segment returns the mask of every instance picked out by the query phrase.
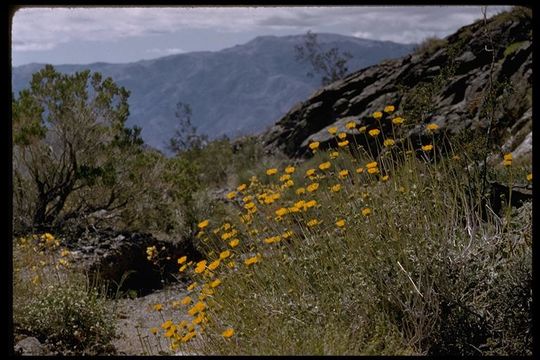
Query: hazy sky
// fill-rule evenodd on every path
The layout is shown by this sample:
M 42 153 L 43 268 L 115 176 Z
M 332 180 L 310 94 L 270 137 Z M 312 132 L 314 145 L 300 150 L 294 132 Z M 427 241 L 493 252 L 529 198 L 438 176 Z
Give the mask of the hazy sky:
M 84 64 L 94 62 L 130 62 L 184 52 L 207 50 L 214 51 L 244 43 L 259 35 L 280 35 L 301 34 L 309 30 L 316 32 L 328 32 L 379 40 L 388 40 L 403 43 L 417 43 L 429 36 L 445 37 L 462 26 L 482 17 L 480 6 L 377 6 L 331 7 L 320 7 L 140 7 L 46 8 L 42 7 L 22 8 L 14 14 L 12 28 L 12 62 L 14 66 L 34 62 L 58 64 Z M 492 15 L 505 9 L 501 6 L 490 6 L 487 13 Z

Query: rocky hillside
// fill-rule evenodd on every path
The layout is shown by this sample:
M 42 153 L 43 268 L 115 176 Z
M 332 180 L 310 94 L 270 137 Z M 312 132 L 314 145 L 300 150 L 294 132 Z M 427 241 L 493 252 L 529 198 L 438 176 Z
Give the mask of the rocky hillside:
M 297 63 L 294 54 L 294 46 L 302 43 L 303 35 L 289 36 L 260 36 L 245 44 L 213 52 L 194 52 L 125 64 L 96 63 L 85 65 L 59 65 L 54 67 L 61 72 L 70 73 L 86 69 L 101 72 L 132 92 L 129 100 L 130 108 L 129 126 L 137 125 L 142 127 L 142 136 L 146 143 L 162 151 L 174 131 L 176 103 L 180 101 L 190 104 L 193 110 L 193 122 L 201 132 L 215 138 L 223 135 L 232 136 L 257 133 L 264 130 L 287 112 L 294 103 L 307 97 L 320 86 L 320 78 L 307 78 L 308 64 Z M 411 52 L 413 45 L 363 39 L 335 34 L 318 34 L 318 41 L 325 50 L 336 47 L 341 51 L 348 51 L 354 56 L 349 62 L 349 70 L 354 71 L 377 63 L 384 59 L 397 58 Z M 13 90 L 15 94 L 28 85 L 32 74 L 42 68 L 44 64 L 30 64 L 13 68 Z
M 434 122 L 450 133 L 456 133 L 463 129 L 487 129 L 489 124 L 488 105 L 491 99 L 495 106 L 492 136 L 505 151 L 513 151 L 515 157 L 532 153 L 532 48 L 531 15 L 525 9 L 515 9 L 491 18 L 486 23 L 482 20 L 466 26 L 444 39 L 429 41 L 423 44 L 422 49 L 400 59 L 387 61 L 356 72 L 342 80 L 322 88 L 305 101 L 297 104 L 264 136 L 264 142 L 269 149 L 278 148 L 290 156 L 301 156 L 309 154 L 307 146 L 311 140 L 321 141 L 321 146 L 327 145 L 331 138 L 326 129 L 334 126 L 356 137 L 358 143 L 366 142 L 366 137 L 358 134 L 358 130 L 347 130 L 344 125 L 352 119 L 369 130 L 374 121 L 371 115 L 374 111 L 382 111 L 385 105 L 393 104 L 409 126 L 406 135 L 420 141 L 424 123 Z M 494 95 L 489 97 L 490 87 Z

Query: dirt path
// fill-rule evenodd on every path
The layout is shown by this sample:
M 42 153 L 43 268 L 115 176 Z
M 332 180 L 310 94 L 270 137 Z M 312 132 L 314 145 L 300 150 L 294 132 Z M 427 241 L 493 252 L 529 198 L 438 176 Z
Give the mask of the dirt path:
M 168 350 L 166 339 L 162 336 L 155 336 L 150 333 L 149 329 L 153 327 L 158 327 L 161 332 L 160 326 L 163 322 L 163 318 L 166 320 L 171 319 L 177 323 L 188 316 L 180 310 L 172 310 L 171 305 L 172 301 L 180 300 L 186 295 L 186 291 L 182 285 L 178 284 L 174 284 L 145 296 L 133 299 L 120 299 L 115 302 L 116 307 L 117 319 L 116 325 L 119 336 L 113 343 L 119 355 L 143 355 L 144 351 L 137 330 L 138 327 L 140 336 L 147 339 L 151 345 L 151 355 L 157 355 L 159 351 L 158 341 L 161 341 L 162 350 Z M 163 309 L 160 313 L 154 310 L 153 306 L 158 303 L 163 304 Z

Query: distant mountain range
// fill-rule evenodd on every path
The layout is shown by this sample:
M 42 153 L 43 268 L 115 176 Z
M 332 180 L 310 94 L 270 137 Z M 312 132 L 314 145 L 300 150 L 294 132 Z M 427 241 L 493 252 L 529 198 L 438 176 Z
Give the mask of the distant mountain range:
M 200 132 L 214 138 L 224 135 L 231 137 L 258 133 L 266 129 L 287 113 L 295 103 L 308 97 L 321 85 L 320 77 L 310 78 L 305 74 L 310 70 L 308 63 L 298 63 L 295 59 L 294 46 L 303 42 L 303 35 L 285 36 L 260 36 L 245 44 L 213 52 L 208 51 L 185 53 L 155 59 L 122 64 L 96 63 L 85 65 L 55 65 L 58 71 L 68 73 L 88 69 L 112 77 L 114 81 L 131 91 L 128 126 L 137 125 L 143 127 L 142 136 L 146 143 L 163 151 L 175 127 L 175 105 L 180 101 L 191 105 L 193 112 L 192 120 Z M 385 59 L 398 58 L 411 52 L 415 45 L 363 39 L 342 35 L 321 33 L 317 34 L 319 43 L 326 49 L 336 47 L 341 51 L 348 51 L 354 56 L 348 63 L 350 72 L 373 65 Z M 15 94 L 27 86 L 33 74 L 45 65 L 33 63 L 12 68 L 13 90 Z

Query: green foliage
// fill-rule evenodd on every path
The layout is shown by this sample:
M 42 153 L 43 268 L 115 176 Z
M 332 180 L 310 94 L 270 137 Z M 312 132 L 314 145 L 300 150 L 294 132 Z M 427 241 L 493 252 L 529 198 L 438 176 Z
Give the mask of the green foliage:
M 526 41 L 522 41 L 518 42 L 515 42 L 507 46 L 504 52 L 504 57 L 506 57 L 512 54 L 522 46 L 525 42 Z

